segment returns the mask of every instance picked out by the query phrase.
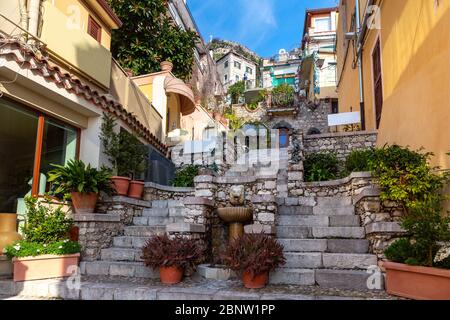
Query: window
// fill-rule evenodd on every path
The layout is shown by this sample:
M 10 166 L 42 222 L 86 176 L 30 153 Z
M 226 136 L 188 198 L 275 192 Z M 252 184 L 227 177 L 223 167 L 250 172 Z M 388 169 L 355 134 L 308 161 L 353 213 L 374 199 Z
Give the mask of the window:
M 228 75 L 225 75 L 224 78 L 224 79 L 225 84 L 228 80 Z
M 241 63 L 236 61 L 234 63 L 234 67 L 238 69 L 241 69 Z
M 373 73 L 374 94 L 375 100 L 376 126 L 377 130 L 380 124 L 382 112 L 383 102 L 382 79 L 381 51 L 380 46 L 380 41 L 379 38 L 372 53 Z
M 278 129 L 279 133 L 279 148 L 287 148 L 289 145 L 289 129 L 287 128 L 280 128 Z
M 331 17 L 326 17 L 322 18 L 316 18 L 314 23 L 315 27 L 315 32 L 323 32 L 330 31 L 332 30 L 331 25 Z
M 246 73 L 251 74 L 253 73 L 253 71 L 250 67 L 246 67 Z
M 239 83 L 240 79 L 239 74 L 238 76 L 237 74 L 235 78 L 237 83 L 238 81 Z
M 93 38 L 99 42 L 101 42 L 101 26 L 90 16 L 89 15 L 88 24 L 88 34 L 92 36 Z
M 228 68 L 229 64 L 228 60 L 227 62 L 226 60 L 224 63 L 224 68 Z

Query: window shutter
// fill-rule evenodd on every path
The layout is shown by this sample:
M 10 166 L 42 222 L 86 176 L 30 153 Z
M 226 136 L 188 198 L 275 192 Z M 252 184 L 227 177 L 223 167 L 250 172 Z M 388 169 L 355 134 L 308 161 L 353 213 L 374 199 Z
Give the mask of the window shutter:
M 88 26 L 88 34 L 92 36 L 93 38 L 99 42 L 101 41 L 101 26 L 90 16 L 89 15 Z
M 380 44 L 380 40 L 378 40 L 375 46 L 372 56 L 374 84 L 375 109 L 376 115 L 376 126 L 378 130 L 380 124 L 382 112 L 383 102 L 382 79 L 381 51 Z

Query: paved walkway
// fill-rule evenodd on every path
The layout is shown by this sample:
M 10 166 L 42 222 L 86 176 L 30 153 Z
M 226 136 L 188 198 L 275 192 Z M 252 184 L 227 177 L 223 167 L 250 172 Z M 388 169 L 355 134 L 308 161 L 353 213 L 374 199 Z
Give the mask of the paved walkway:
M 15 283 L 10 280 L 0 280 L 0 292 L 5 295 L 4 298 L 15 299 L 24 299 L 28 297 L 52 299 L 59 298 L 63 299 L 94 300 L 361 300 L 398 299 L 388 295 L 383 291 L 374 291 L 368 292 L 331 289 L 323 289 L 316 286 L 275 286 L 271 285 L 263 289 L 257 290 L 245 289 L 238 280 L 221 281 L 203 280 L 196 281 L 188 279 L 178 285 L 166 286 L 155 280 L 119 277 L 82 277 L 80 289 L 70 289 L 65 280 L 57 279 L 30 281 L 19 283 Z

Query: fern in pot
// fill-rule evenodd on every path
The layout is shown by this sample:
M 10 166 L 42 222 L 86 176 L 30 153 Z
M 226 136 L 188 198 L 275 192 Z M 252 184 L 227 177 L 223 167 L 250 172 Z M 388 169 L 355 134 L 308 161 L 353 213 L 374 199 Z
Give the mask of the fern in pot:
M 111 175 L 109 170 L 105 168 L 97 169 L 85 164 L 80 160 L 70 160 L 65 166 L 52 164 L 52 166 L 55 168 L 48 173 L 49 177 L 48 181 L 51 183 L 51 193 L 59 195 L 63 194 L 66 196 L 70 195 L 75 213 L 93 213 L 98 200 L 99 194 L 102 191 L 108 194 L 111 193 Z

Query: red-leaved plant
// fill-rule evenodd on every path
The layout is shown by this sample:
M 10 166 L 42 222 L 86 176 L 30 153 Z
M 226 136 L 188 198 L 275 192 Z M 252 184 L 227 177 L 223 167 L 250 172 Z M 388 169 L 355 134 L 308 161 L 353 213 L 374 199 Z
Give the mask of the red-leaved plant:
M 177 267 L 184 271 L 188 275 L 192 275 L 195 270 L 197 265 L 201 264 L 205 258 L 205 247 L 201 241 L 178 236 L 170 237 L 165 234 L 152 236 L 146 243 L 142 250 L 142 258 L 146 266 L 155 269 L 162 267 Z
M 225 251 L 222 255 L 222 259 L 225 265 L 232 270 L 240 274 L 247 272 L 253 277 L 265 272 L 273 271 L 277 268 L 285 264 L 286 260 L 283 253 L 283 246 L 278 243 L 273 237 L 265 234 L 244 234 L 243 236 L 230 242 Z

